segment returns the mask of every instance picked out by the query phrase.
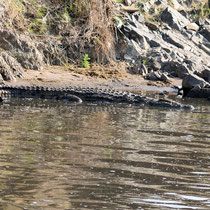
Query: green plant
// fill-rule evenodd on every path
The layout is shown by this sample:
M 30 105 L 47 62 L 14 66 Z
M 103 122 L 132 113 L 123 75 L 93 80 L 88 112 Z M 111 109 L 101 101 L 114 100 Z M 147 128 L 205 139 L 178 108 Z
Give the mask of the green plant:
M 198 15 L 202 18 L 207 18 L 210 14 L 210 8 L 208 8 L 206 4 L 202 4 L 201 7 L 200 14 Z
M 114 19 L 117 24 L 118 27 L 121 27 L 123 24 L 123 18 L 116 16 L 115 15 Z
M 47 27 L 46 23 L 44 23 L 43 19 L 39 18 L 35 18 L 37 19 L 34 19 L 32 23 L 29 25 L 29 31 L 32 33 L 43 34 L 47 32 Z
M 65 7 L 64 12 L 62 15 L 62 22 L 66 22 L 65 23 L 71 22 L 71 18 L 72 19 L 67 10 L 67 7 L 66 9 Z
M 38 5 L 37 10 L 36 12 L 39 17 L 43 17 L 47 15 L 46 14 L 50 11 L 50 8 L 45 6 L 39 6 Z
M 90 60 L 89 62 L 90 59 L 88 55 L 88 54 L 85 53 L 82 61 L 81 66 L 84 68 L 89 68 L 90 66 Z
M 145 65 L 147 60 L 145 59 L 143 59 L 142 62 L 143 65 Z

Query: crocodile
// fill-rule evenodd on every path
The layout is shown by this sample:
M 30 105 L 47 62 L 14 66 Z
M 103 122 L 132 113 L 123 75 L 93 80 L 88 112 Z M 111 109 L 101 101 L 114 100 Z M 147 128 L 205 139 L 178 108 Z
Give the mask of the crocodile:
M 82 103 L 84 101 L 93 102 L 106 101 L 104 102 L 137 104 L 142 106 L 146 105 L 153 106 L 165 107 L 183 109 L 188 109 L 193 111 L 194 107 L 190 105 L 182 104 L 178 102 L 166 99 L 156 99 L 138 94 L 127 92 L 120 91 L 112 89 L 89 88 L 73 87 L 70 86 L 66 88 L 55 88 L 39 86 L 14 86 L 8 85 L 2 84 L 4 85 L 0 85 L 0 99 L 3 101 L 10 98 L 31 98 L 52 99 L 70 101 L 78 103 Z

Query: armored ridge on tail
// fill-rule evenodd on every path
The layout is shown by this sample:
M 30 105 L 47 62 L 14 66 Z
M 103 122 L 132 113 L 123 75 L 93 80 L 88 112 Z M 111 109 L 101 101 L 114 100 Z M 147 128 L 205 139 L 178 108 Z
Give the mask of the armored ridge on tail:
M 10 98 L 32 98 L 51 99 L 71 101 L 79 103 L 83 101 L 101 101 L 117 103 L 126 103 L 143 105 L 156 106 L 173 108 L 184 109 L 189 109 L 191 110 L 195 108 L 190 105 L 185 105 L 174 101 L 168 100 L 159 99 L 159 100 L 144 96 L 127 92 L 113 90 L 113 89 L 86 88 L 75 87 L 61 88 L 53 88 L 38 86 L 18 86 L 0 85 L 0 97 L 2 100 Z

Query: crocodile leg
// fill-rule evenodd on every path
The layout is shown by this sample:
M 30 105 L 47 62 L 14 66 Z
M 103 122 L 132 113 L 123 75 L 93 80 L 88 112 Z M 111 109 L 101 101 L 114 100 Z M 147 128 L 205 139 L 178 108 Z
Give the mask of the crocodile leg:
M 61 100 L 74 102 L 78 103 L 82 103 L 83 102 L 81 98 L 75 95 L 69 94 L 64 95 L 66 96 L 61 97 Z

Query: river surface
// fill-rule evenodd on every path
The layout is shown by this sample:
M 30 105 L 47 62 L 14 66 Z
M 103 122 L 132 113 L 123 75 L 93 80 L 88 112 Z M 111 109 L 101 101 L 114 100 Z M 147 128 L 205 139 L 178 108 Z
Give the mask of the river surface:
M 118 104 L 96 104 L 92 103 L 76 105 L 62 102 L 19 100 L 13 100 L 0 106 L 0 209 L 18 210 L 23 209 L 144 209 L 210 209 L 210 102 L 192 101 L 196 108 L 194 112 L 155 108 L 144 108 L 132 105 Z

